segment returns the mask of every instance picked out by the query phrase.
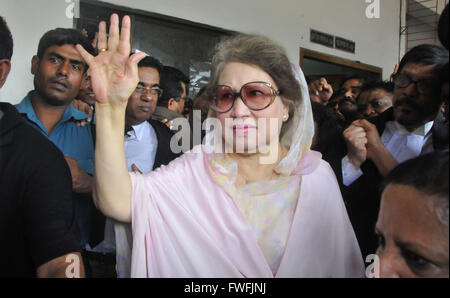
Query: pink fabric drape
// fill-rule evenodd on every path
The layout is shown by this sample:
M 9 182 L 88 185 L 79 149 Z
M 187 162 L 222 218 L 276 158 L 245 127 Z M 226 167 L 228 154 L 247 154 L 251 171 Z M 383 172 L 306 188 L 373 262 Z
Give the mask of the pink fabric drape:
M 364 267 L 362 257 L 339 190 L 335 176 L 327 163 L 322 161 L 316 166 L 304 158 L 305 168 L 295 172 L 301 175 L 301 189 L 298 203 L 285 252 L 276 276 L 274 276 L 265 258 L 249 225 L 232 198 L 212 180 L 208 172 L 206 155 L 201 151 L 197 153 L 187 153 L 167 166 L 145 175 L 131 173 L 133 193 L 132 200 L 132 225 L 133 239 L 131 277 L 229 278 L 242 277 L 257 278 L 280 277 L 364 277 Z

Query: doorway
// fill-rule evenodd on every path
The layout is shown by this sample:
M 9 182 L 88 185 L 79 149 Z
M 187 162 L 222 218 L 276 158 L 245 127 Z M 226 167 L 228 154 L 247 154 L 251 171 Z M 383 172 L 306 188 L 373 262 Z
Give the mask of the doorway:
M 320 79 L 321 77 L 325 77 L 334 90 L 338 90 L 340 84 L 344 78 L 353 75 L 360 75 L 369 80 L 381 80 L 383 71 L 382 68 L 329 55 L 303 48 L 300 48 L 300 65 L 308 81 L 311 82 Z

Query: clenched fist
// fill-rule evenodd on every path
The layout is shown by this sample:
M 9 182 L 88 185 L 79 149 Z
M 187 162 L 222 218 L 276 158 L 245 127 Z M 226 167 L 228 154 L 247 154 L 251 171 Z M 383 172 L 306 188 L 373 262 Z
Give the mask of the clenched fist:
M 343 134 L 347 147 L 347 155 L 350 161 L 355 168 L 359 168 L 365 162 L 367 158 L 367 148 L 366 146 L 368 142 L 367 134 L 364 128 L 360 126 L 358 126 L 353 123 L 345 130 Z
M 317 102 L 321 104 L 326 105 L 332 96 L 333 94 L 333 89 L 331 85 L 329 84 L 325 78 L 321 78 L 320 80 L 317 80 L 313 82 L 309 85 L 309 89 L 310 97 L 312 101 Z

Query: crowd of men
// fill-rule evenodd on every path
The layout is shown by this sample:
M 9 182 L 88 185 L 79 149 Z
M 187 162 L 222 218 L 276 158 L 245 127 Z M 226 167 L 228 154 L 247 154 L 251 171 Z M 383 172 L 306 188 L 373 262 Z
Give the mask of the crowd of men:
M 328 112 L 335 115 L 321 121 L 332 121 L 340 127 L 334 134 L 330 135 L 328 130 L 323 132 L 327 137 L 320 136 L 322 131 L 318 130 L 317 147 L 321 148 L 324 157 L 332 166 L 339 181 L 348 212 L 364 256 L 376 251 L 378 240 L 373 231 L 377 219 L 380 200 L 379 186 L 383 178 L 400 163 L 427 153 L 448 148 L 448 113 L 442 113 L 444 102 L 449 100 L 441 89 L 447 82 L 443 81 L 443 72 L 448 64 L 448 51 L 438 46 L 430 45 L 421 45 L 410 50 L 403 58 L 399 65 L 398 70 L 392 77 L 392 82 L 367 81 L 360 77 L 351 77 L 344 80 L 337 95 L 333 95 L 329 100 L 336 103 L 328 104 Z M 313 94 L 330 93 L 331 87 L 323 80 L 312 83 L 310 89 Z M 322 105 L 328 101 L 321 99 Z
M 0 277 L 69 277 L 68 270 L 75 260 L 79 260 L 79 270 L 76 275 L 82 277 L 116 277 L 116 223 L 103 216 L 94 205 L 92 199 L 95 150 L 95 96 L 87 65 L 74 46 L 79 43 L 92 54 L 96 55 L 96 49 L 84 35 L 76 30 L 59 28 L 48 32 L 40 40 L 37 53 L 32 60 L 31 70 L 34 77 L 34 87 L 17 106 L 0 102 L 0 185 L 2 192 L 0 203 L 0 237 L 7 245 L 1 246 Z M 375 233 L 383 190 L 392 189 L 382 183 L 387 175 L 387 183 L 397 183 L 402 169 L 392 172 L 400 164 L 434 152 L 446 155 L 448 165 L 448 62 L 448 7 L 439 30 L 447 30 L 441 39 L 447 49 L 432 45 L 423 45 L 413 48 L 403 57 L 390 81 L 372 81 L 356 75 L 345 78 L 338 89 L 334 90 L 325 77 L 309 84 L 316 130 L 312 148 L 319 151 L 335 172 L 363 256 L 374 254 L 380 246 L 380 232 Z M 139 83 L 129 99 L 126 111 L 125 148 L 128 170 L 147 173 L 169 163 L 180 155 L 170 151 L 170 141 L 176 129 L 172 124 L 174 119 L 188 115 L 192 118 L 192 104 L 188 104 L 189 78 L 176 68 L 162 65 L 156 58 L 148 56 L 139 63 Z M 13 39 L 4 18 L 0 18 L 0 89 L 5 82 L 12 65 Z M 409 173 L 420 167 L 414 163 L 407 165 L 403 171 Z M 193 105 L 204 108 L 205 99 L 200 97 Z M 432 163 L 437 159 L 429 158 L 423 164 Z M 447 221 L 448 226 L 448 184 L 447 180 Z M 447 245 L 447 278 L 448 274 L 448 249 Z M 445 173 L 435 173 L 438 178 Z

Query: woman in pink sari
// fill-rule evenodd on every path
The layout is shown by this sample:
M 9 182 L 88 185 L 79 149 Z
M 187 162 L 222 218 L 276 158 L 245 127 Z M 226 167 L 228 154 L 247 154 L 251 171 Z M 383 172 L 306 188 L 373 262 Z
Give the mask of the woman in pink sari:
M 123 142 L 124 117 L 127 100 L 137 83 L 137 63 L 145 55 L 141 53 L 129 57 L 129 17 L 124 18 L 120 37 L 117 15 L 112 15 L 108 41 L 104 22 L 99 25 L 99 55 L 94 58 L 78 47 L 90 67 L 93 86 L 97 99 L 97 140 L 95 164 L 95 203 L 105 215 L 119 221 L 132 224 L 131 277 L 252 277 L 362 277 L 364 273 L 362 257 L 334 175 L 328 164 L 322 160 L 320 154 L 310 150 L 314 127 L 306 82 L 300 70 L 293 71 L 283 49 L 264 37 L 249 35 L 239 35 L 221 42 L 214 57 L 211 78 L 207 93 L 210 104 L 210 116 L 218 119 L 217 124 L 208 134 L 206 143 L 185 154 L 167 166 L 145 175 L 127 172 Z

